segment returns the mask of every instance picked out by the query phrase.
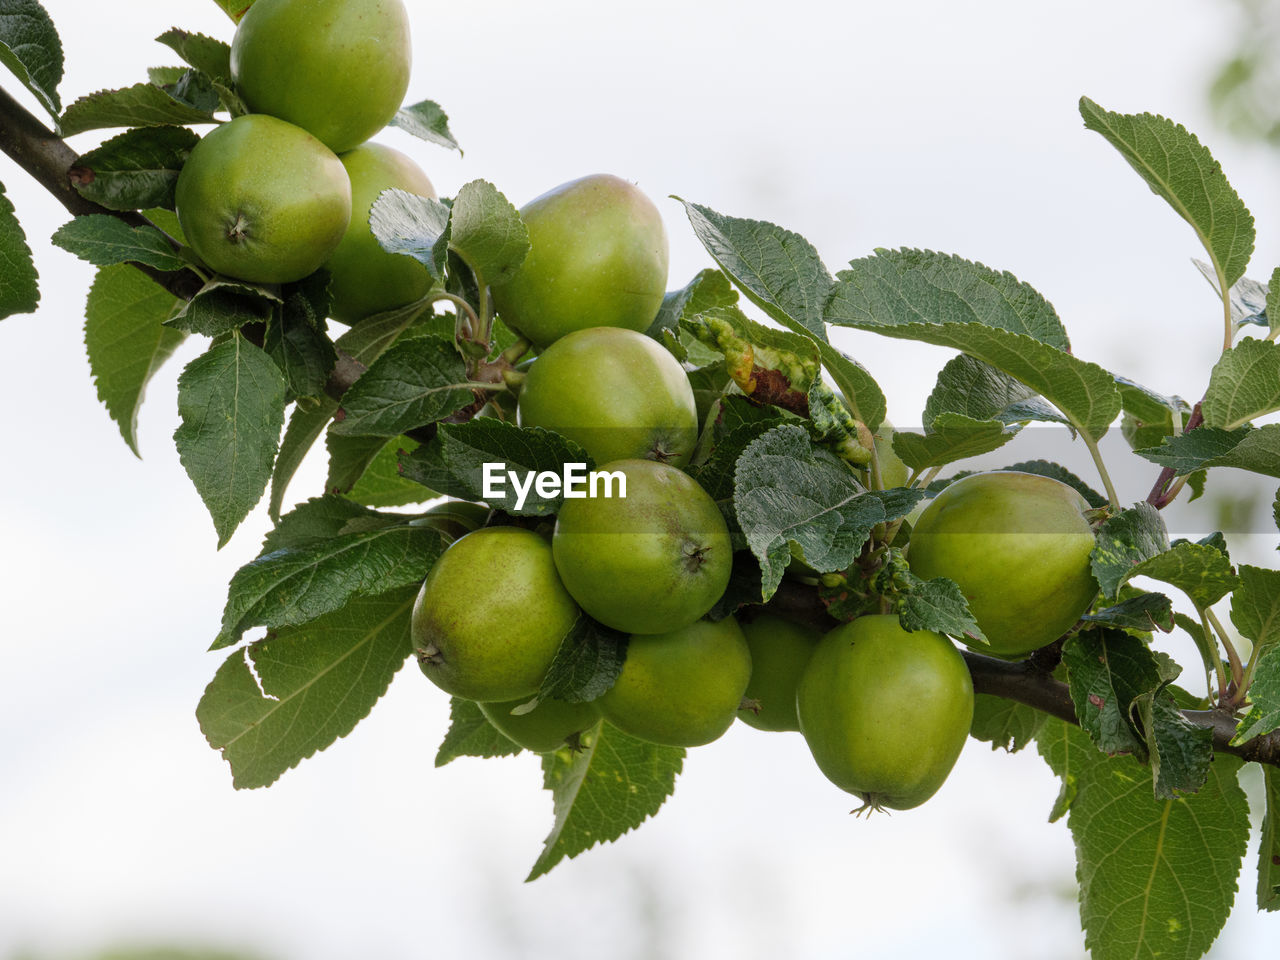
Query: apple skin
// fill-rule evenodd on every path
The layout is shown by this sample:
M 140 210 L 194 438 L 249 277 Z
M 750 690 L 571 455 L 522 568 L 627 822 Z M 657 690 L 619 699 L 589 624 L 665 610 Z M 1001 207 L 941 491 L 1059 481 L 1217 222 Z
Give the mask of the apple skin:
M 197 143 L 179 174 L 175 195 L 178 220 L 190 246 L 210 268 L 226 276 L 257 283 L 283 283 L 298 280 L 317 270 L 338 246 L 351 218 L 350 180 L 336 155 L 302 128 L 269 116 L 249 113 L 213 129 Z
M 668 270 L 668 241 L 659 210 L 636 186 L 616 176 L 598 174 L 565 183 L 529 202 L 519 212 L 529 231 L 530 252 L 512 277 L 492 283 L 491 290 L 498 313 L 508 325 L 543 349 L 572 330 L 602 326 L 647 330 L 664 299 Z
M 751 654 L 741 628 L 731 616 L 716 622 L 702 620 L 668 633 L 634 636 L 629 641 L 626 660 L 613 686 L 598 700 L 604 719 L 630 735 L 664 745 L 690 747 L 709 743 L 720 737 L 733 722 L 751 674 Z
M 256 0 L 237 26 L 231 48 L 231 74 L 240 95 L 254 113 L 270 114 L 307 129 L 337 154 L 357 146 L 388 124 L 399 109 L 409 85 L 411 55 L 408 14 L 401 0 Z
M 331 314 L 334 320 L 351 325 L 366 317 L 406 305 L 425 296 L 433 283 L 426 266 L 408 255 L 390 253 L 382 249 L 369 227 L 369 212 L 381 191 L 396 188 L 427 198 L 436 198 L 437 194 L 427 175 L 406 154 L 381 144 L 365 143 L 338 156 L 351 181 L 352 213 L 349 228 L 324 267 L 330 272 Z
M 572 736 L 587 730 L 600 722 L 600 710 L 595 702 L 573 703 L 553 698 L 539 701 L 530 712 L 513 715 L 512 710 L 528 702 L 528 697 L 499 703 L 483 702 L 478 704 L 481 711 L 493 726 L 518 745 L 537 753 L 544 753 L 558 749 Z
M 450 695 L 481 701 L 503 701 L 533 697 L 562 642 L 581 613 L 558 579 L 547 540 L 532 531 L 514 527 L 487 527 L 466 535 L 451 544 L 433 566 L 421 588 L 412 613 L 411 633 L 414 650 L 424 674 Z
M 860 797 L 869 808 L 911 809 L 929 799 L 944 783 L 967 740 L 972 720 L 974 695 L 970 673 L 958 649 L 942 635 L 925 630 L 905 631 L 895 615 L 862 616 L 828 632 L 819 642 L 797 686 L 797 709 L 801 730 L 822 773 L 840 788 Z
M 751 652 L 752 672 L 745 694 L 745 699 L 758 701 L 758 712 L 750 709 L 740 709 L 738 716 L 746 724 L 762 731 L 796 731 L 800 729 L 796 708 L 796 687 L 821 637 L 818 631 L 767 613 L 761 613 L 741 626 Z
M 907 556 L 912 573 L 922 578 L 949 577 L 961 587 L 974 617 L 991 644 L 971 643 L 973 650 L 1007 658 L 1017 658 L 1056 640 L 1086 612 L 1099 590 L 1091 572 L 1090 555 L 1096 541 L 1085 513 L 1090 506 L 1076 490 L 1052 478 L 1009 470 L 970 475 L 949 485 L 927 505 L 913 526 Z
M 717 504 L 691 477 L 674 467 L 650 460 L 630 459 L 606 463 L 597 470 L 622 472 L 627 478 L 627 497 L 567 499 L 558 514 L 552 543 L 556 568 L 568 592 L 588 614 L 612 628 L 634 634 L 666 633 L 685 627 L 704 616 L 728 587 L 732 562 L 732 545 L 727 527 Z
M 689 380 L 679 362 L 655 340 L 631 330 L 607 326 L 574 331 L 552 343 L 532 364 L 519 394 L 519 423 L 555 431 L 581 444 L 596 463 L 632 458 L 653 459 L 678 466 L 686 464 L 697 441 L 698 425 L 695 401 Z

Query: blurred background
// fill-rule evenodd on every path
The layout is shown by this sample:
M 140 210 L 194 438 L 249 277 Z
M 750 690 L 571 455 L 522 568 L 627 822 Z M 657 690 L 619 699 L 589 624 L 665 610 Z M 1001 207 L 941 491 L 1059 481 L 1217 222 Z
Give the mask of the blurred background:
M 233 792 L 228 769 L 200 736 L 193 708 L 223 656 L 209 653 L 231 573 L 254 555 L 269 522 L 260 507 L 220 553 L 211 523 L 174 452 L 176 373 L 204 348 L 194 337 L 154 380 L 138 424 L 144 462 L 134 459 L 96 398 L 82 344 L 83 307 L 92 269 L 46 241 L 68 216 L 4 157 L 0 175 L 24 225 L 43 281 L 41 311 L 0 324 L 6 432 L 0 481 L 0 610 L 5 684 L 0 701 L 0 958 L 12 960 L 330 960 L 365 957 L 735 958 L 886 956 L 1051 960 L 1082 957 L 1070 833 L 1046 818 L 1059 786 L 1034 751 L 1006 757 L 972 741 L 937 799 L 916 811 L 855 821 L 851 800 L 818 774 L 798 734 L 764 734 L 741 725 L 688 757 L 674 797 L 644 829 L 522 884 L 553 818 L 535 757 L 431 765 L 447 723 L 447 699 L 410 666 L 356 731 L 264 791 Z M 1119 112 L 1157 112 L 1181 121 L 1210 146 L 1259 223 L 1253 276 L 1265 282 L 1280 259 L 1280 75 L 1275 70 L 1280 4 L 1271 0 L 961 4 L 724 0 L 632 3 L 474 0 L 464 4 L 411 3 L 416 61 L 409 97 L 442 103 L 465 158 L 388 131 L 379 138 L 414 155 L 446 196 L 472 178 L 490 179 L 517 205 L 561 182 L 597 171 L 629 177 L 661 205 L 671 238 L 671 288 L 709 264 L 670 193 L 740 216 L 775 221 L 810 238 L 833 271 L 876 247 L 919 246 L 955 253 L 1016 274 L 1056 304 L 1079 354 L 1163 392 L 1199 398 L 1220 342 L 1220 307 L 1189 258 L 1202 255 L 1191 229 L 1151 194 L 1113 149 L 1083 127 L 1075 106 L 1082 93 Z M 145 79 L 145 68 L 177 59 L 151 39 L 174 25 L 230 40 L 234 27 L 211 0 L 44 0 L 67 48 L 63 100 Z M 879 377 L 898 425 L 914 424 L 948 351 L 841 330 L 834 338 Z M 1275 565 L 1270 487 L 1251 488 L 1238 476 L 1223 480 L 1207 512 L 1182 514 L 1180 534 L 1228 525 L 1236 558 Z M 1240 879 L 1240 900 L 1212 956 L 1243 959 L 1280 938 L 1280 919 L 1254 910 L 1256 832 Z M 1143 498 L 1156 472 L 1118 445 L 1109 452 L 1123 499 Z M 291 501 L 320 492 L 325 464 L 313 457 L 292 484 Z M 1000 464 L 1040 454 L 1021 436 L 998 455 Z M 1161 639 L 1184 664 L 1194 653 Z M 1097 483 L 1082 450 L 1078 472 Z

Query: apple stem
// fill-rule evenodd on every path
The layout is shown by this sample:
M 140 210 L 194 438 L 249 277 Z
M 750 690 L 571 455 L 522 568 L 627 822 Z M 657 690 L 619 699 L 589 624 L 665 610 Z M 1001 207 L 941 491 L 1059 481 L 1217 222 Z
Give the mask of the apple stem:
M 1082 431 L 1080 435 L 1084 440 L 1104 485 L 1109 504 L 1115 509 L 1119 509 L 1119 499 L 1113 482 L 1103 460 L 1097 441 L 1090 438 Z
M 1219 619 L 1211 609 L 1205 608 L 1203 612 L 1205 618 L 1212 626 L 1216 635 L 1226 651 L 1230 666 L 1232 683 L 1235 688 L 1233 696 L 1237 698 L 1243 697 L 1244 693 L 1243 684 L 1245 671 L 1238 653 Z

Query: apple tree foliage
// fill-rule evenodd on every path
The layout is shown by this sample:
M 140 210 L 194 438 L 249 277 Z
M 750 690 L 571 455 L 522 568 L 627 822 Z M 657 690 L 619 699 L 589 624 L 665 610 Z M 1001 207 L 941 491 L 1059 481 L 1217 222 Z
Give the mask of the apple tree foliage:
M 1049 300 L 1008 273 L 926 249 L 880 249 L 832 273 L 808 240 L 784 228 L 680 201 L 713 264 L 666 297 L 648 333 L 685 365 L 706 418 L 689 471 L 722 508 L 737 547 L 731 585 L 710 616 L 754 605 L 835 625 L 895 599 L 905 627 L 938 630 L 980 649 L 982 636 L 954 583 L 913 577 L 901 558 L 911 510 L 947 482 L 940 474 L 957 462 L 1001 448 L 1032 420 L 1061 424 L 1063 443 L 1084 443 L 1097 463 L 1101 492 L 1049 460 L 1012 464 L 1074 485 L 1097 511 L 1093 567 L 1101 598 L 1067 637 L 1021 664 L 965 653 L 979 696 L 972 736 L 1012 751 L 1034 744 L 1063 786 L 1050 818 L 1064 819 L 1076 843 L 1082 925 L 1093 957 L 1199 957 L 1226 922 L 1249 837 L 1249 811 L 1236 775 L 1249 762 L 1265 773 L 1257 891 L 1259 909 L 1280 910 L 1280 570 L 1234 563 L 1223 535 L 1171 542 L 1162 511 L 1224 466 L 1280 479 L 1280 423 L 1259 423 L 1280 408 L 1280 268 L 1262 281 L 1246 275 L 1254 243 L 1253 218 L 1206 147 L 1181 125 L 1157 115 L 1114 113 L 1084 97 L 1080 115 L 1198 235 L 1208 259 L 1199 265 L 1221 302 L 1222 345 L 1199 403 L 1161 395 L 1076 354 Z M 519 267 L 530 245 L 518 211 L 493 184 L 475 180 L 444 201 L 389 190 L 376 201 L 370 227 L 383 249 L 417 258 L 435 281 L 423 300 L 331 332 L 324 272 L 284 285 L 257 285 L 211 274 L 184 243 L 173 212 L 175 181 L 201 130 L 246 110 L 230 78 L 228 43 L 175 28 L 157 38 L 175 59 L 132 86 L 61 102 L 63 55 L 54 23 L 37 0 L 0 0 L 0 61 L 50 116 L 44 152 L 28 150 L 42 124 L 0 89 L 0 146 L 75 214 L 51 240 L 99 269 L 86 298 L 85 344 L 98 396 L 135 453 L 137 413 L 147 384 L 187 336 L 207 340 L 207 349 L 178 374 L 180 460 L 207 507 L 221 548 L 264 495 L 275 524 L 258 553 L 232 577 L 221 625 L 209 625 L 213 649 L 228 651 L 195 711 L 206 738 L 228 761 L 236 788 L 262 787 L 355 728 L 411 655 L 410 616 L 418 585 L 451 540 L 469 528 L 449 513 L 418 506 L 441 495 L 483 501 L 482 464 L 552 471 L 590 458 L 568 438 L 513 423 L 514 364 L 529 349 L 493 315 L 487 290 Z M 602 724 L 540 759 L 556 817 L 529 879 L 651 818 L 673 791 L 685 750 L 648 743 Z M 948 347 L 958 353 L 940 372 L 918 432 L 895 432 L 892 447 L 911 473 L 906 486 L 884 490 L 869 439 L 885 420 L 886 400 L 869 371 L 829 342 L 833 325 Z M 583 616 L 564 639 L 539 696 L 589 702 L 608 690 L 626 657 L 626 638 Z M 0 317 L 36 310 L 40 292 L 29 246 L 12 204 L 0 186 Z M 519 752 L 472 703 L 456 699 L 436 763 Z M 1117 425 L 1156 481 L 1144 501 L 1120 499 L 1100 455 L 1099 440 Z M 1182 669 L 1159 645 L 1176 629 L 1192 636 L 1211 694 L 1201 700 L 1175 684 Z M 443 110 L 428 100 L 402 108 L 392 123 L 435 145 L 457 149 Z M 485 504 L 496 520 L 533 525 L 557 513 L 560 497 L 533 492 L 518 506 L 510 488 Z M 286 492 L 303 456 L 323 439 L 330 463 L 325 489 L 290 507 Z M 102 143 L 77 156 L 59 137 L 102 130 Z M 796 581 L 787 568 L 799 555 L 814 576 Z M 1222 605 L 1239 635 L 1228 634 L 1214 609 Z M 234 20 L 249 1 L 219 3 Z M 1156 592 L 1130 585 L 1136 575 L 1158 582 Z M 1172 610 L 1178 593 L 1195 615 Z

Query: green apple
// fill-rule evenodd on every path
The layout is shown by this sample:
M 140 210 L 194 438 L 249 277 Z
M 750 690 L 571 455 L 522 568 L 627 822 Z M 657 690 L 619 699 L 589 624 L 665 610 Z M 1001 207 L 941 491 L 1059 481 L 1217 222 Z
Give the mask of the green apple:
M 325 265 L 331 276 L 332 318 L 350 325 L 368 316 L 406 305 L 425 296 L 433 283 L 426 266 L 409 255 L 389 253 L 382 248 L 370 229 L 369 216 L 374 202 L 384 190 L 396 188 L 427 198 L 438 196 L 425 173 L 406 154 L 378 143 L 365 143 L 339 156 L 351 181 L 352 213 L 350 224 L 339 245 Z
M 969 670 L 956 647 L 942 635 L 925 630 L 905 631 L 893 615 L 862 616 L 827 633 L 819 642 L 796 687 L 799 726 L 822 773 L 840 788 L 861 797 L 868 808 L 910 809 L 924 802 L 938 790 L 952 769 L 967 738 L 973 716 L 974 694 Z
M 530 253 L 514 275 L 491 286 L 494 302 L 503 321 L 542 348 L 574 330 L 605 325 L 645 331 L 654 319 L 664 298 L 668 268 L 668 242 L 661 216 L 651 201 L 631 183 L 611 175 L 593 175 L 563 184 L 526 204 L 519 212 L 529 231 Z
M 535 694 L 561 643 L 580 616 L 579 609 L 558 579 L 548 542 L 533 531 L 515 527 L 487 527 L 468 534 L 451 544 L 431 569 L 416 599 L 411 622 L 412 643 L 423 673 L 446 692 L 462 698 L 484 701 L 507 701 Z
M 656 341 L 632 330 L 610 327 L 595 327 L 571 332 L 548 347 L 533 363 L 521 388 L 518 407 L 520 424 L 553 430 L 581 444 L 597 464 L 619 459 L 646 458 L 681 466 L 688 461 L 697 439 L 698 425 L 695 402 L 689 380 L 679 362 Z
M 744 700 L 755 702 L 739 711 L 739 718 L 750 726 L 767 731 L 796 731 L 800 729 L 796 709 L 796 690 L 798 682 L 821 636 L 818 631 L 768 613 L 762 613 L 741 625 L 751 652 L 752 672 Z
M 351 213 L 351 194 L 348 176 L 336 155 L 302 128 L 270 116 L 249 114 L 215 128 L 196 144 L 179 175 L 176 187 L 176 213 L 189 245 L 210 268 L 227 276 L 257 283 L 282 283 L 298 280 L 317 270 L 336 249 L 348 225 Z
M 671 632 L 630 637 L 623 669 L 612 687 L 598 700 L 605 719 L 630 735 L 661 744 L 686 747 L 706 744 L 720 737 L 732 725 L 751 674 L 751 654 L 744 634 L 732 616 L 716 622 L 702 620 Z
M 600 720 L 600 711 L 596 702 L 574 703 L 552 698 L 538 701 L 530 712 L 512 713 L 530 701 L 528 697 L 499 703 L 479 703 L 480 710 L 495 728 L 517 744 L 534 752 L 543 753 L 558 749 L 572 737 L 596 725 Z
M 231 46 L 230 65 L 237 91 L 254 113 L 269 114 L 305 128 L 338 154 L 358 146 L 391 121 L 401 105 L 408 86 L 411 62 L 408 14 L 401 0 L 256 0 L 239 23 Z
M 553 539 L 554 563 L 567 590 L 585 611 L 608 626 L 629 633 L 667 633 L 689 625 L 707 613 L 728 586 L 732 562 L 732 547 L 727 526 L 716 503 L 693 479 L 679 469 L 650 460 L 631 459 L 609 462 L 598 471 L 621 474 L 626 483 L 626 496 L 567 499 L 557 517 Z
M 1091 508 L 1081 495 L 1070 486 L 1048 477 L 1012 471 L 1000 471 L 967 476 L 946 487 L 924 509 L 912 529 L 907 555 L 912 573 L 926 579 L 946 577 L 960 585 L 974 617 L 991 644 L 971 644 L 975 650 L 1004 657 L 1018 657 L 1054 641 L 1072 627 L 1091 605 L 1098 588 L 1091 571 L 1090 556 L 1096 541 L 1085 513 Z

